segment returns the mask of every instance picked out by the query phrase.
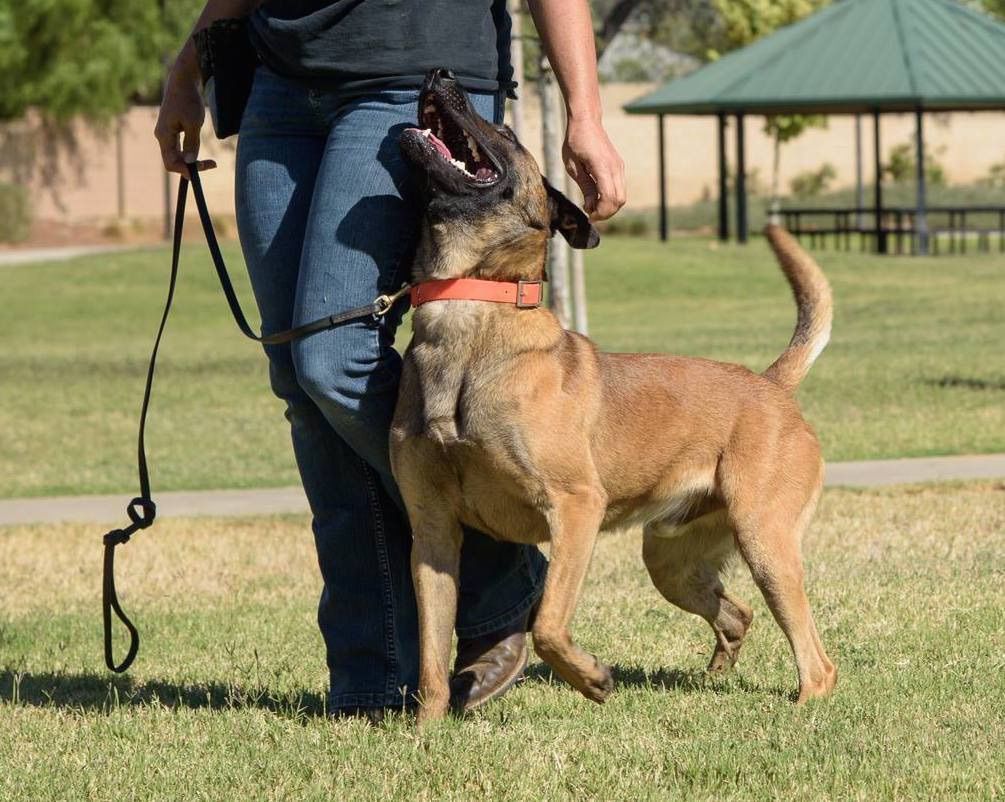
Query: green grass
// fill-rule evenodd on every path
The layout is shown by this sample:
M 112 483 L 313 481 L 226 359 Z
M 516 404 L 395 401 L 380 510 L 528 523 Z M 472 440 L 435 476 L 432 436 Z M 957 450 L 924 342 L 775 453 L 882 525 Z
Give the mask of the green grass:
M 1005 487 L 1000 482 L 863 492 L 828 490 L 805 544 L 809 593 L 824 643 L 840 671 L 835 696 L 798 708 L 789 700 L 796 683 L 789 649 L 745 571 L 738 570 L 729 587 L 754 605 L 755 621 L 735 673 L 715 680 L 702 675 L 713 641 L 706 624 L 665 604 L 644 576 L 638 533 L 601 537 L 574 627 L 579 641 L 616 666 L 617 690 L 604 707 L 590 704 L 533 661 L 527 681 L 480 714 L 417 735 L 407 717 L 395 716 L 380 725 L 325 719 L 323 653 L 313 620 L 318 577 L 306 518 L 168 521 L 120 553 L 120 592 L 145 636 L 139 658 L 128 677 L 112 677 L 101 668 L 96 581 L 101 557 L 92 526 L 0 528 L 0 798 L 11 802 L 73 799 L 198 800 L 682 799 L 693 800 L 995 800 L 1005 796 L 1005 662 L 1005 536 Z
M 1005 451 L 1005 279 L 1005 257 L 981 255 L 922 259 L 886 258 L 829 252 L 818 254 L 837 295 L 834 338 L 800 392 L 807 415 L 817 428 L 829 460 Z M 134 488 L 135 428 L 148 352 L 165 290 L 169 254 L 153 251 L 81 259 L 73 262 L 2 268 L 4 313 L 0 318 L 0 497 L 130 491 Z M 203 245 L 186 247 L 177 302 L 163 347 L 148 436 L 155 490 L 271 486 L 297 482 L 281 405 L 269 392 L 265 360 L 259 348 L 241 337 L 231 321 Z M 702 239 L 677 239 L 668 247 L 649 241 L 611 237 L 587 257 L 592 335 L 610 350 L 675 352 L 738 361 L 758 370 L 767 366 L 787 343 L 794 323 L 794 307 L 784 281 L 763 243 L 723 247 Z M 243 273 L 236 247 L 226 249 L 237 279 Z

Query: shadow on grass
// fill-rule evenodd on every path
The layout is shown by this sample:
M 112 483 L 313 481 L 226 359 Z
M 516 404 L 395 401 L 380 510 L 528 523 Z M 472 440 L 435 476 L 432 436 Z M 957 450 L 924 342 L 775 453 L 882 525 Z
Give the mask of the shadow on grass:
M 650 670 L 637 666 L 613 664 L 611 668 L 616 693 L 618 688 L 635 688 L 669 692 L 692 693 L 707 693 L 730 695 L 738 692 L 755 694 L 765 693 L 789 700 L 794 700 L 796 694 L 780 687 L 764 687 L 750 682 L 735 671 L 715 675 L 699 669 L 686 670 L 667 668 Z M 526 681 L 549 684 L 563 682 L 546 663 L 532 664 L 526 671 Z
M 237 685 L 212 682 L 188 684 L 151 680 L 138 682 L 129 677 L 84 673 L 19 672 L 6 668 L 0 671 L 0 702 L 40 707 L 52 707 L 93 712 L 109 712 L 117 708 L 150 705 L 158 705 L 171 708 L 226 710 L 259 709 L 292 718 L 314 718 L 327 716 L 325 694 L 309 691 L 298 691 L 276 694 L 265 688 L 248 688 Z
M 946 375 L 938 378 L 927 378 L 923 380 L 926 385 L 944 388 L 959 388 L 978 391 L 1005 391 L 1005 380 L 1000 380 L 977 378 L 954 375 Z

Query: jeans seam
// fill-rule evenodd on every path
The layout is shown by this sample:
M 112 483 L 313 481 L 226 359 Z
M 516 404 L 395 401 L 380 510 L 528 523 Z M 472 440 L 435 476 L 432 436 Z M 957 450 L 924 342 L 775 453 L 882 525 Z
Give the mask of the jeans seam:
M 414 696 L 406 691 L 404 694 L 396 690 L 392 693 L 345 693 L 328 696 L 328 713 L 336 713 L 347 710 L 368 709 L 412 709 L 417 705 Z
M 377 558 L 382 581 L 381 586 L 384 608 L 384 620 L 385 648 L 388 665 L 385 683 L 385 691 L 389 695 L 397 692 L 398 686 L 396 682 L 399 670 L 396 646 L 395 607 L 392 578 L 387 550 L 386 533 L 379 495 L 374 479 L 373 471 L 368 463 L 360 459 L 361 469 L 364 475 L 367 491 L 367 498 L 374 529 L 374 540 Z

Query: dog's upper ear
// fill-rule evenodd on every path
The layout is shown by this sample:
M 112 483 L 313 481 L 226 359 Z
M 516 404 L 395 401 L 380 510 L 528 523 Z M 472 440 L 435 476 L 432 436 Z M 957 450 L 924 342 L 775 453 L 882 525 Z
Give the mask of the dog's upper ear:
M 542 176 L 542 181 L 547 191 L 550 215 L 550 225 L 552 233 L 559 232 L 573 248 L 582 249 L 596 248 L 600 240 L 599 233 L 592 225 L 587 214 L 578 206 L 550 184 L 547 179 Z

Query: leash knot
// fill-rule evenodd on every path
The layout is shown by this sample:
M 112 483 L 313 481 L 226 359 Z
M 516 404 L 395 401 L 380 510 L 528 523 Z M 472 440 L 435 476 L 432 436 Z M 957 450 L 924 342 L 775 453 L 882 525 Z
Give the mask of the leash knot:
M 130 519 L 137 529 L 144 529 L 152 525 L 156 516 L 156 505 L 151 498 L 137 497 L 131 500 L 127 508 L 127 514 Z
M 110 531 L 103 536 L 103 543 L 107 546 L 111 545 L 113 546 L 123 544 L 128 542 L 132 534 L 132 532 L 122 529 L 117 529 Z

